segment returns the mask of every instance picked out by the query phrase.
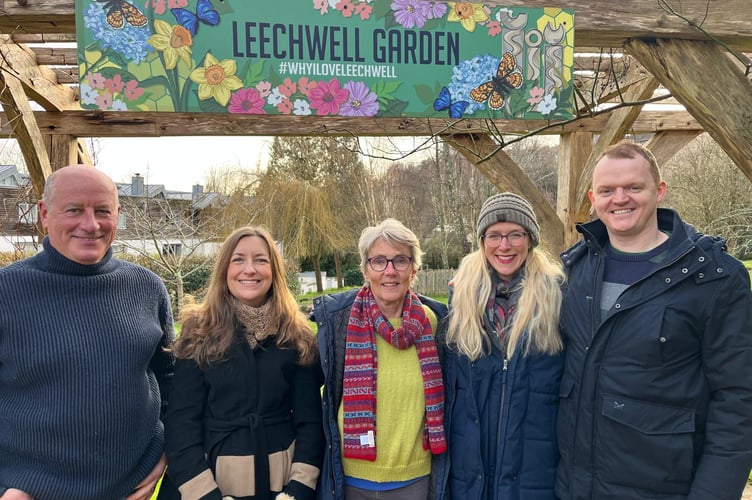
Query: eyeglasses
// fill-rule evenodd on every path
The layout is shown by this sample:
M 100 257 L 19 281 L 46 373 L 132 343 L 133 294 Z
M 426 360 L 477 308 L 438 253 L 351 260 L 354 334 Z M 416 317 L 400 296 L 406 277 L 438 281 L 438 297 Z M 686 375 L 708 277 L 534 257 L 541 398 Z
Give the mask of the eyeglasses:
M 391 259 L 388 259 L 383 256 L 379 256 L 368 258 L 367 261 L 371 269 L 376 272 L 380 272 L 385 271 L 389 263 L 392 263 L 394 269 L 398 271 L 403 271 L 408 269 L 413 261 L 412 257 L 401 255 L 399 255 Z
M 487 233 L 482 236 L 484 240 L 489 247 L 495 247 L 499 246 L 504 238 L 506 238 L 510 246 L 517 246 L 523 243 L 528 233 L 523 231 L 514 231 L 507 234 Z

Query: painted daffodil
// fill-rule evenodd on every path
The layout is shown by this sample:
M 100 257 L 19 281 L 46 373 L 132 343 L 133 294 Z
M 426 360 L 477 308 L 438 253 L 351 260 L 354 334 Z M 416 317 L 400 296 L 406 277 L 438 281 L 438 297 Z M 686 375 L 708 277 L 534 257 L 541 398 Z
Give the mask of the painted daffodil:
M 165 68 L 169 70 L 174 69 L 179 58 L 183 60 L 189 68 L 191 65 L 191 48 L 193 41 L 190 31 L 181 25 L 172 25 L 157 18 L 154 22 L 155 33 L 148 38 L 148 43 L 157 50 L 164 54 L 165 62 Z
M 482 4 L 478 4 L 465 2 L 447 2 L 450 10 L 447 19 L 450 22 L 460 22 L 464 29 L 470 32 L 474 31 L 478 22 L 486 22 L 489 18 L 489 14 L 484 9 Z
M 191 72 L 190 79 L 199 85 L 198 92 L 198 96 L 200 100 L 205 100 L 212 96 L 221 106 L 226 106 L 230 99 L 232 91 L 239 89 L 243 86 L 242 82 L 235 74 L 237 69 L 235 61 L 231 59 L 226 59 L 219 62 L 211 53 L 207 53 L 203 67 L 197 68 Z

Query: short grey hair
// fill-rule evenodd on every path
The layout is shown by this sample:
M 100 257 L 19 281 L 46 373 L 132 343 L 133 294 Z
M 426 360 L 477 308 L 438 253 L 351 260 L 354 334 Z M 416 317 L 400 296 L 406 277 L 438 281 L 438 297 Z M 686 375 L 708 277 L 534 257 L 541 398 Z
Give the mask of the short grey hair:
M 367 227 L 362 231 L 358 245 L 361 261 L 360 270 L 365 274 L 367 265 L 368 253 L 377 240 L 382 239 L 391 245 L 400 244 L 410 247 L 413 268 L 416 272 L 421 266 L 423 253 L 421 249 L 419 240 L 413 231 L 410 230 L 399 221 L 393 218 L 388 218 L 374 226 Z

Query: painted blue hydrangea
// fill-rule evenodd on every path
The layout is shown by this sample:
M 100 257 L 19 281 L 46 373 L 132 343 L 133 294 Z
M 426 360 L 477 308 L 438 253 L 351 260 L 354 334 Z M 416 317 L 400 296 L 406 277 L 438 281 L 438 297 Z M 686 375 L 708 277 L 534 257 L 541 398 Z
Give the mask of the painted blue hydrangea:
M 94 39 L 100 41 L 102 49 L 109 49 L 120 54 L 127 60 L 137 64 L 144 61 L 149 52 L 155 50 L 147 42 L 151 34 L 148 26 L 135 27 L 127 23 L 120 29 L 115 29 L 107 24 L 106 13 L 102 3 L 95 2 L 90 4 L 84 15 L 84 24 L 91 32 Z
M 453 69 L 453 75 L 448 88 L 452 97 L 452 101 L 466 101 L 469 103 L 464 113 L 465 116 L 470 115 L 477 111 L 486 109 L 486 102 L 480 103 L 472 100 L 469 95 L 471 90 L 481 84 L 490 80 L 496 73 L 501 59 L 487 54 L 482 56 L 476 56 L 471 59 L 463 61 Z

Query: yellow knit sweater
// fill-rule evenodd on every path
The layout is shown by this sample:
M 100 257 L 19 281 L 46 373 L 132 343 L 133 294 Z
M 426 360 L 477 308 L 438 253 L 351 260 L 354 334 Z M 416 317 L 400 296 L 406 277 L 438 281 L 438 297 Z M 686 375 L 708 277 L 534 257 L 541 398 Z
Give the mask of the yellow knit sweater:
M 376 335 L 378 369 L 376 387 L 376 433 L 375 438 L 377 457 L 375 461 L 343 458 L 344 475 L 377 482 L 405 481 L 428 475 L 431 468 L 431 452 L 423 449 L 423 440 L 425 413 L 425 401 L 422 375 L 415 346 L 402 350 L 393 347 L 379 335 Z M 437 320 L 433 312 L 423 306 L 435 332 Z M 343 408 L 341 404 L 337 416 L 341 436 L 343 428 Z M 389 320 L 395 329 L 401 327 L 401 318 Z

